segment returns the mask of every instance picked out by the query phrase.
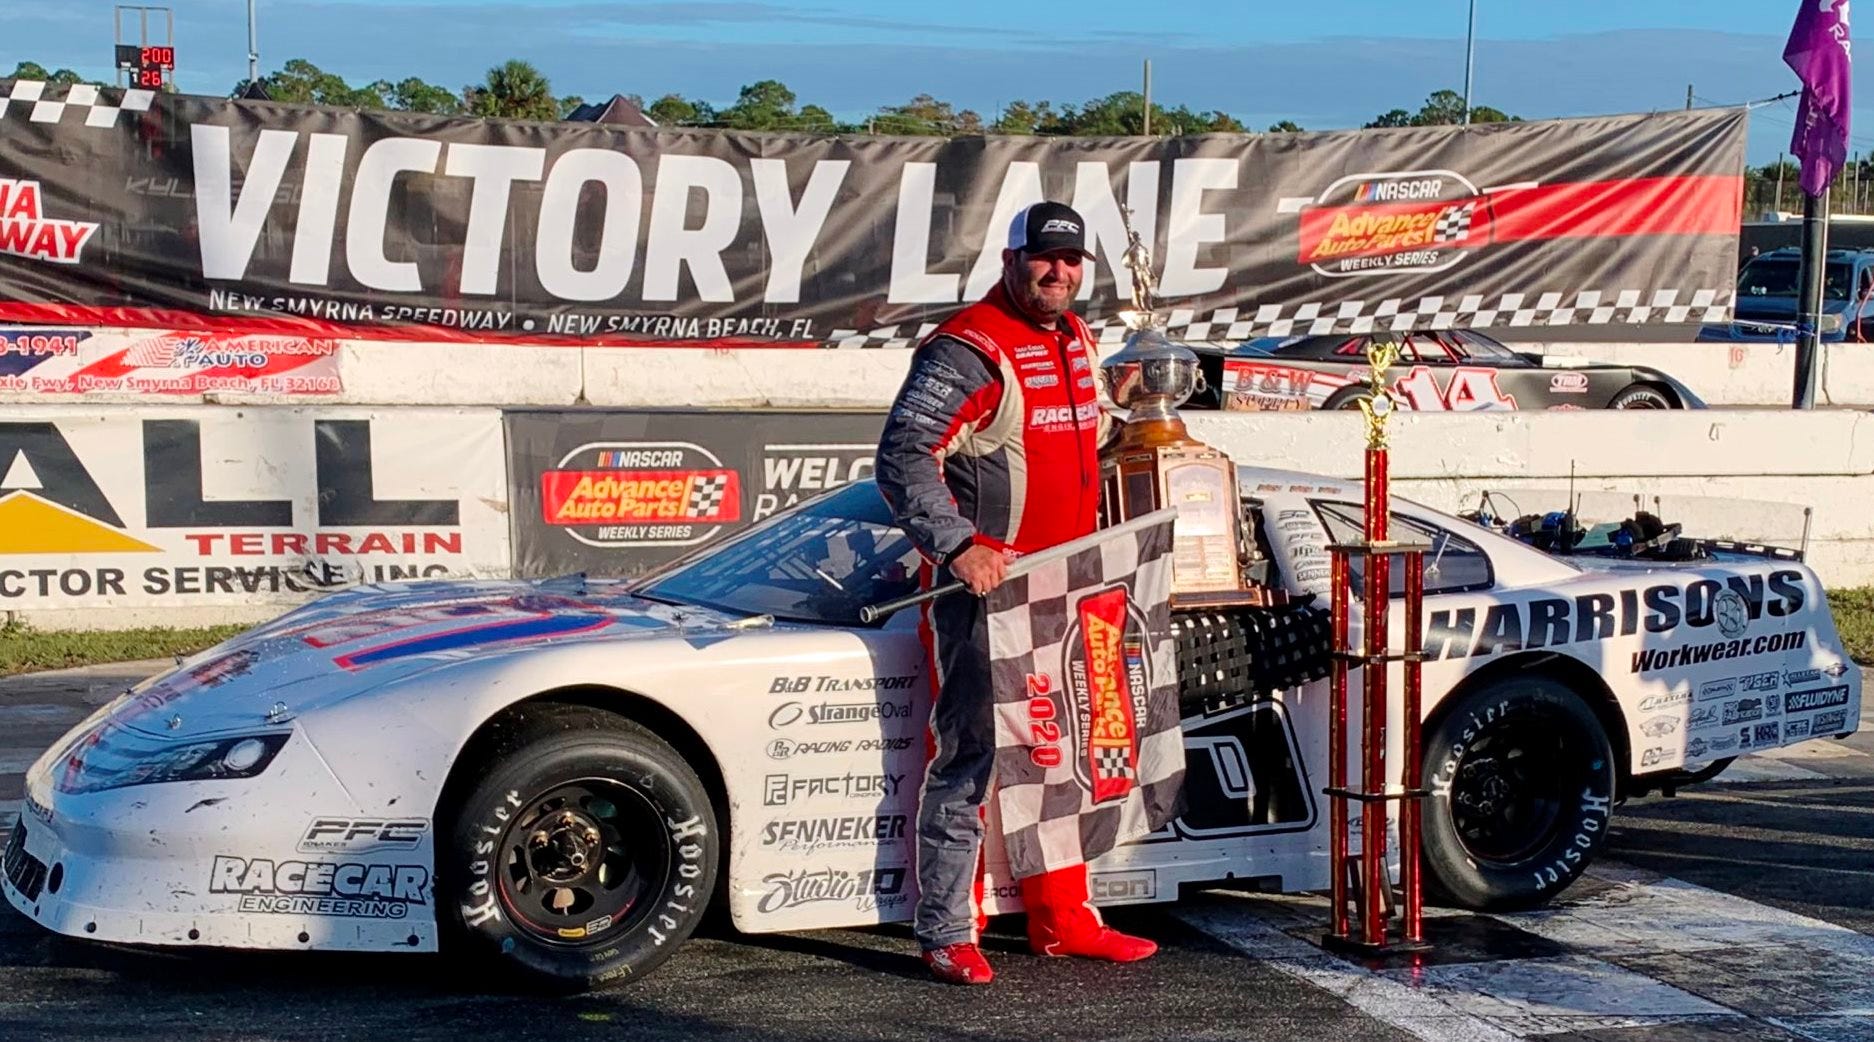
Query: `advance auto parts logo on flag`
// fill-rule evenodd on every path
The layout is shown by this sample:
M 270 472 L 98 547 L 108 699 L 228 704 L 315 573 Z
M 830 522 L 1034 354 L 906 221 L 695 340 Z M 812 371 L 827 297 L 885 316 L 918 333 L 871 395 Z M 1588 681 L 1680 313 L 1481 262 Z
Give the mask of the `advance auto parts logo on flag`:
M 1150 691 L 1149 646 L 1145 620 L 1135 611 L 1125 586 L 1114 586 L 1083 598 L 1076 606 L 1063 644 L 1071 720 L 1077 731 L 1075 773 L 1096 804 L 1124 798 L 1137 783 L 1139 726 L 1147 714 L 1146 699 Z
M 741 520 L 740 474 L 702 446 L 681 442 L 589 443 L 571 451 L 541 477 L 543 518 L 547 524 L 565 529 L 573 538 L 592 547 L 698 545 Z
M 1447 170 L 1355 174 L 1334 181 L 1314 199 L 1282 199 L 1278 204 L 1278 212 L 1300 211 L 1298 261 L 1329 277 L 1440 271 L 1455 265 L 1472 251 L 1490 241 L 1492 211 L 1488 193 L 1500 189 L 1480 189 L 1459 173 Z

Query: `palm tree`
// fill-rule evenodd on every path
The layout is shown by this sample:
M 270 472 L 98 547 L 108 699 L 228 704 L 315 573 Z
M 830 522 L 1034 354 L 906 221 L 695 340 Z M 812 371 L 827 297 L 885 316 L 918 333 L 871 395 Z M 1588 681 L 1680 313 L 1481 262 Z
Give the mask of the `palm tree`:
M 521 60 L 510 60 L 489 70 L 483 85 L 465 88 L 470 110 L 475 116 L 544 120 L 559 120 L 560 107 L 545 76 L 529 63 Z

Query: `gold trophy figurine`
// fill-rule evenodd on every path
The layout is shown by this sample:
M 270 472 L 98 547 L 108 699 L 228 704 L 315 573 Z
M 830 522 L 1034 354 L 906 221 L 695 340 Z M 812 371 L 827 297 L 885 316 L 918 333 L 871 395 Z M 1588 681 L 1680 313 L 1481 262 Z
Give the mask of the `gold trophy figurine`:
M 1385 373 L 1399 359 L 1400 349 L 1396 341 L 1374 339 L 1367 345 L 1366 354 L 1369 366 L 1369 396 L 1358 401 L 1359 408 L 1365 417 L 1367 425 L 1367 444 L 1369 448 L 1384 449 L 1388 446 L 1386 427 L 1394 402 L 1388 389 Z
M 1121 208 L 1128 241 L 1123 260 L 1131 275 L 1133 309 L 1119 315 L 1130 331 L 1122 349 L 1100 365 L 1113 404 L 1130 412 L 1118 438 L 1101 454 L 1102 507 L 1109 524 L 1171 505 L 1179 510 L 1173 533 L 1172 605 L 1260 603 L 1258 590 L 1246 590 L 1241 557 L 1241 516 L 1234 465 L 1223 453 L 1191 437 L 1176 408 L 1204 385 L 1198 357 L 1192 350 L 1167 338 L 1157 311 L 1150 251 L 1130 223 L 1130 210 Z

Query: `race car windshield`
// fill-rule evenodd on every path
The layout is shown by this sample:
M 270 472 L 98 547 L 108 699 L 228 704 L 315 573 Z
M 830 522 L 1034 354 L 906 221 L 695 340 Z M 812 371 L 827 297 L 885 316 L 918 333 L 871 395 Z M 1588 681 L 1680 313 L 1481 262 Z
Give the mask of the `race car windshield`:
M 860 608 L 915 592 L 920 555 L 891 522 L 885 503 L 872 481 L 855 482 L 754 526 L 712 550 L 700 552 L 642 584 L 636 591 L 652 599 L 694 604 L 749 615 L 767 614 L 783 620 L 857 626 Z
M 1793 259 L 1759 259 L 1749 262 L 1740 274 L 1738 285 L 1739 297 L 1796 297 L 1799 292 L 1799 263 Z M 1849 265 L 1844 263 L 1828 263 L 1825 268 L 1824 297 L 1830 300 L 1844 300 L 1848 298 L 1852 275 Z

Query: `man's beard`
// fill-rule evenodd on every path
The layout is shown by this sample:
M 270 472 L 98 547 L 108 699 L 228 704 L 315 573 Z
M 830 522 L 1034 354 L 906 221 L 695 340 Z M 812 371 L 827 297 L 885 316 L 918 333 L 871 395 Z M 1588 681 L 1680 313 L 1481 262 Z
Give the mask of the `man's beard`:
M 1073 288 L 1060 283 L 1045 287 L 1022 283 L 1015 287 L 1014 295 L 1018 303 L 1030 316 L 1045 322 L 1054 321 L 1070 309 L 1073 301 Z M 1050 294 L 1049 290 L 1062 290 L 1058 295 Z

